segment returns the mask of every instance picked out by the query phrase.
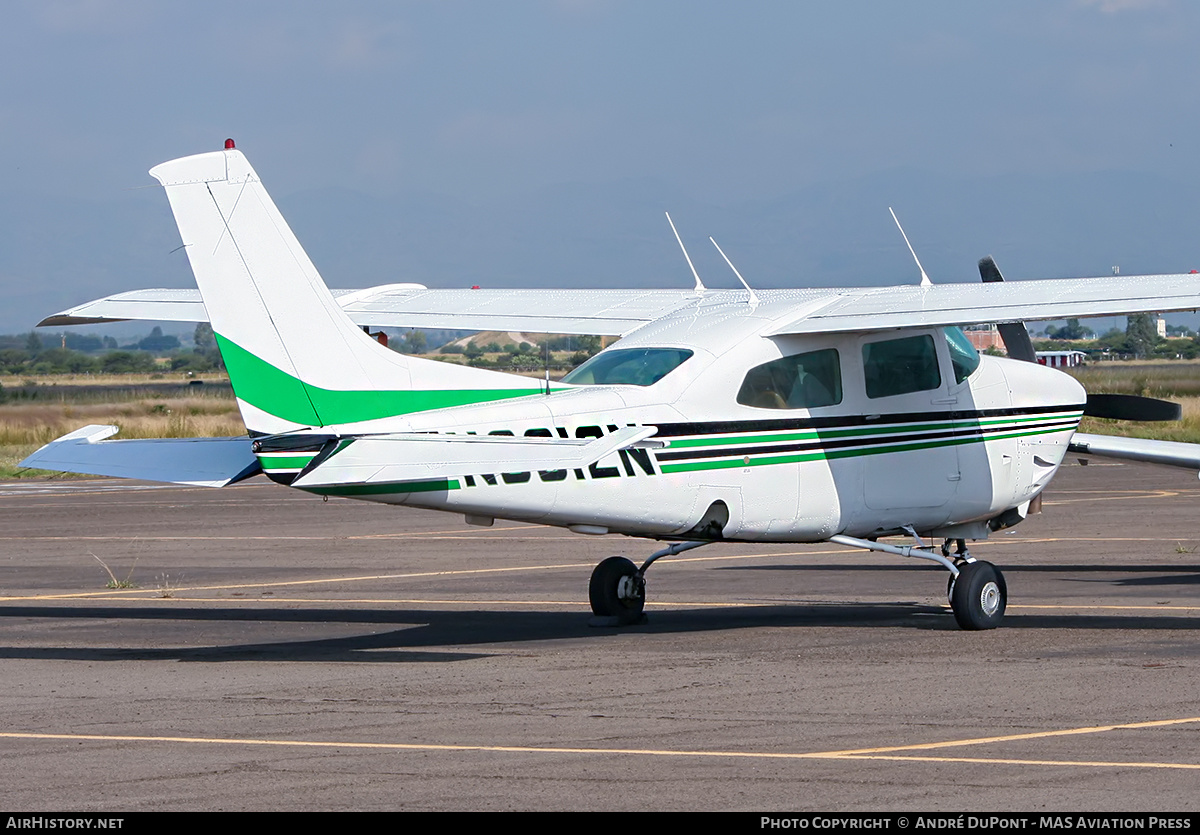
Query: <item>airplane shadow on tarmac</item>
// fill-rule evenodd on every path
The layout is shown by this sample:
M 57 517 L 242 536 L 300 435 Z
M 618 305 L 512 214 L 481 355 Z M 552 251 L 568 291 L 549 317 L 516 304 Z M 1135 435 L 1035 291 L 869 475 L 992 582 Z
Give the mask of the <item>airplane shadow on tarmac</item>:
M 588 615 L 576 612 L 538 612 L 305 608 L 291 610 L 173 606 L 169 608 L 18 606 L 0 607 L 0 618 L 53 620 L 58 622 L 102 620 L 107 646 L 39 647 L 0 646 L 0 659 L 84 660 L 91 661 L 170 660 L 208 662 L 245 661 L 300 662 L 380 662 L 401 663 L 461 661 L 490 656 L 487 646 L 550 640 L 599 640 L 626 633 L 683 634 L 754 628 L 862 628 L 958 631 L 947 608 L 909 602 L 886 603 L 826 603 L 650 611 L 646 624 L 615 628 L 590 628 Z M 286 634 L 259 642 L 187 647 L 112 647 L 113 641 L 143 642 L 145 635 L 139 631 L 128 633 L 137 621 L 197 622 L 191 636 L 203 639 L 203 622 L 253 623 L 264 632 L 286 633 L 286 624 L 356 624 L 401 627 L 387 632 L 295 641 Z M 1002 629 L 1200 630 L 1200 618 L 1167 616 L 1126 616 L 1079 614 L 1008 614 Z M 462 652 L 463 646 L 478 646 L 481 652 Z M 964 633 L 962 640 L 969 643 L 973 636 Z

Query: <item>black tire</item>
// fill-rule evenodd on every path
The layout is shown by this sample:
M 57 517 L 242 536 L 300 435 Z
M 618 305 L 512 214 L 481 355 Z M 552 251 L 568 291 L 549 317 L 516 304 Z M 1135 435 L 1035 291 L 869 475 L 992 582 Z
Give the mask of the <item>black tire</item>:
M 984 630 L 996 628 L 1003 619 L 1007 601 L 1007 587 L 1003 576 L 999 569 L 987 562 L 979 561 L 960 565 L 959 574 L 951 586 L 950 601 L 957 624 L 964 630 Z
M 626 557 L 614 556 L 604 560 L 593 570 L 589 585 L 589 599 L 593 614 L 602 617 L 616 617 L 622 623 L 635 623 L 641 620 L 645 600 L 644 581 L 639 575 L 637 567 Z M 626 583 L 627 594 L 621 595 L 622 579 L 631 577 L 631 582 Z

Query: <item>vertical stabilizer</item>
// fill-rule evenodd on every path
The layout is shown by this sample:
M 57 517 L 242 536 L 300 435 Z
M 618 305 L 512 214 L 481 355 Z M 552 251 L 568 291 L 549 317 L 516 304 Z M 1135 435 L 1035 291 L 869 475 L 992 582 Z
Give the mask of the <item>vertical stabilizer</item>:
M 341 426 L 419 411 L 537 393 L 537 384 L 528 378 L 408 357 L 389 350 L 362 332 L 341 310 L 243 154 L 232 149 L 168 161 L 149 171 L 165 188 L 248 430 L 273 433 L 311 427 Z

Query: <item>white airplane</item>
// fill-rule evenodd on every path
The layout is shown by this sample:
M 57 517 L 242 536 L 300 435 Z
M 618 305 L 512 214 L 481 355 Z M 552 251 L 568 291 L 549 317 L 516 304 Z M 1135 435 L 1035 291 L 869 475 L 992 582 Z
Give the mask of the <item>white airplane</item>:
M 1062 463 L 1089 398 L 1074 378 L 1034 363 L 979 355 L 955 325 L 1200 308 L 1197 276 L 1175 275 L 858 288 L 740 291 L 680 290 L 431 290 L 404 284 L 335 295 L 327 288 L 241 151 L 227 149 L 166 162 L 150 172 L 165 188 L 200 291 L 137 291 L 92 302 L 45 319 L 43 325 L 131 319 L 211 321 L 249 437 L 106 441 L 118 427 L 88 426 L 52 442 L 22 462 L 24 466 L 221 487 L 258 473 L 305 492 L 456 512 L 478 526 L 500 518 L 561 526 L 583 535 L 616 533 L 671 543 L 638 566 L 625 557 L 609 557 L 592 574 L 588 593 L 594 615 L 612 624 L 641 621 L 647 568 L 658 558 L 714 542 L 825 542 L 935 561 L 950 573 L 949 603 L 963 629 L 994 629 L 1005 614 L 1007 591 L 1001 570 L 970 555 L 964 543 L 1021 522 Z M 363 332 L 362 325 L 616 335 L 620 339 L 557 382 L 416 358 L 388 350 Z M 907 534 L 913 545 L 890 545 L 879 538 Z

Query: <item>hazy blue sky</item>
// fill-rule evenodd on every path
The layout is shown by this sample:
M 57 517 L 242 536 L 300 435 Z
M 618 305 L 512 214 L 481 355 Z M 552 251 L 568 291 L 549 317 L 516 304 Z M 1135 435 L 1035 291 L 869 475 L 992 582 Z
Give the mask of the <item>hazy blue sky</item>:
M 1200 4 L 1178 0 L 1009 0 L 1002 2 L 672 2 L 597 0 L 526 2 L 152 2 L 8 0 L 0 8 L 0 123 L 5 185 L 0 216 L 10 219 L 44 199 L 81 208 L 48 237 L 8 234 L 0 258 L 0 281 L 39 282 L 30 265 L 98 236 L 83 207 L 121 201 L 123 190 L 151 185 L 146 169 L 172 157 L 218 148 L 232 135 L 276 196 L 339 185 L 384 203 L 426 193 L 493 206 L 510 196 L 574 186 L 620 190 L 623 183 L 652 181 L 711 206 L 776 201 L 805 188 L 903 170 L 932 178 L 991 178 L 997 188 L 1014 179 L 1124 172 L 1192 185 L 1200 181 Z M 78 289 L 106 293 L 146 285 L 108 266 Z M 24 294 L 31 309 L 0 316 L 0 327 L 46 313 L 41 290 Z M 898 208 L 920 218 L 922 195 L 914 192 Z M 145 235 L 133 232 L 112 245 L 143 246 Z M 888 223 L 885 205 L 870 223 L 883 231 Z

